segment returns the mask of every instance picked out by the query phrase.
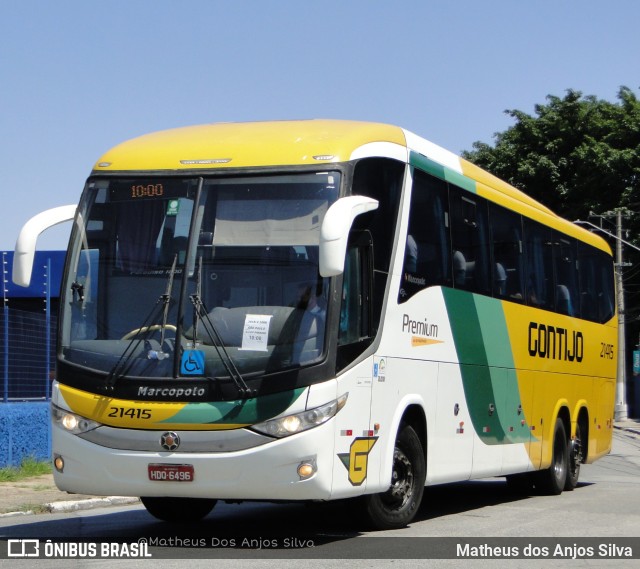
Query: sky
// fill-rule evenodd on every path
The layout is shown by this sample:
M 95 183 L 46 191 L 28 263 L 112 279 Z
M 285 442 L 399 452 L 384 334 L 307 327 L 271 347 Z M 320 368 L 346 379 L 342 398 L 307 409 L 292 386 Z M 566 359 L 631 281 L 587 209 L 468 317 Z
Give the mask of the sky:
M 48 208 L 76 203 L 91 168 L 101 155 L 121 141 L 158 130 L 201 123 L 279 119 L 333 118 L 384 122 L 402 126 L 456 153 L 471 149 L 474 141 L 493 142 L 493 135 L 514 124 L 504 111 L 511 108 L 530 113 L 550 95 L 563 96 L 569 88 L 615 102 L 620 85 L 640 89 L 640 1 L 631 0 L 385 0 L 0 0 L 0 193 L 4 205 L 0 214 L 0 250 L 13 250 L 20 228 L 29 218 Z M 37 245 L 40 250 L 65 248 L 70 230 L 69 222 L 43 233 Z

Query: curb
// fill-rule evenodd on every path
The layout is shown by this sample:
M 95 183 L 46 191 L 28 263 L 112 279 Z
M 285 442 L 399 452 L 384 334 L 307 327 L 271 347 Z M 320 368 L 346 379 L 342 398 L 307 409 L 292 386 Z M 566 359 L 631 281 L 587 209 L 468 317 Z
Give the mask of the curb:
M 65 501 L 49 503 L 44 505 L 47 511 L 51 513 L 60 513 L 74 511 L 85 510 L 100 507 L 123 505 L 127 505 L 139 503 L 139 498 L 132 497 L 112 496 L 113 497 L 95 498 L 77 501 Z
M 625 432 L 634 434 L 635 435 L 640 436 L 640 428 L 635 428 L 622 426 L 618 426 L 614 425 L 614 429 Z
M 133 497 L 111 496 L 112 497 L 95 498 L 80 500 L 61 501 L 43 504 L 42 509 L 39 513 L 61 513 L 93 509 L 100 507 L 104 507 L 136 504 L 140 502 L 139 498 Z M 36 513 L 32 510 L 26 511 L 19 511 L 0 514 L 0 518 L 19 516 L 32 515 Z

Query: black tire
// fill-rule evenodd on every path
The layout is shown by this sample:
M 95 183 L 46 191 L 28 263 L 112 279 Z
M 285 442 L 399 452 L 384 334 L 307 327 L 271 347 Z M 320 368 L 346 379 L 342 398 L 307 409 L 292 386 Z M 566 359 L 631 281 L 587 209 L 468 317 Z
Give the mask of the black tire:
M 389 488 L 386 492 L 364 496 L 364 513 L 368 522 L 376 529 L 396 529 L 404 527 L 412 521 L 416 514 L 422 500 L 426 475 L 426 464 L 424 451 L 419 438 L 413 428 L 407 424 L 400 428 L 395 444 L 391 483 Z
M 578 483 L 580 471 L 580 466 L 583 461 L 582 432 L 580 422 L 576 423 L 576 434 L 569 444 L 568 453 L 568 470 L 564 490 L 571 491 L 575 489 Z
M 567 437 L 565 428 L 562 419 L 557 418 L 554 430 L 553 443 L 552 462 L 550 468 L 537 472 L 536 483 L 536 487 L 542 494 L 553 495 L 557 495 L 561 494 L 565 487 L 569 467 Z
M 160 520 L 174 523 L 191 522 L 199 521 L 210 513 L 218 501 L 214 499 L 185 498 L 165 497 L 140 497 L 141 501 L 149 513 L 156 518 Z

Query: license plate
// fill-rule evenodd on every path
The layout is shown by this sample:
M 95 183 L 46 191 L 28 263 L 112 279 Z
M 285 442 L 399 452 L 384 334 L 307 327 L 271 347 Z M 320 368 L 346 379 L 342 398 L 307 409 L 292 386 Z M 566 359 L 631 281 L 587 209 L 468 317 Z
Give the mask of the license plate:
M 190 482 L 194 480 L 194 469 L 193 465 L 187 464 L 148 464 L 148 477 L 152 481 Z

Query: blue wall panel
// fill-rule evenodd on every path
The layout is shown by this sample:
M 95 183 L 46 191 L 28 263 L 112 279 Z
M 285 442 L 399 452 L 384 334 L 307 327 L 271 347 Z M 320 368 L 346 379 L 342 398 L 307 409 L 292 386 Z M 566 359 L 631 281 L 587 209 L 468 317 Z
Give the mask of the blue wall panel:
M 0 467 L 11 466 L 19 466 L 24 458 L 33 457 L 39 460 L 50 460 L 50 403 L 46 401 L 41 402 L 0 403 L 0 440 L 4 442 L 0 447 Z

